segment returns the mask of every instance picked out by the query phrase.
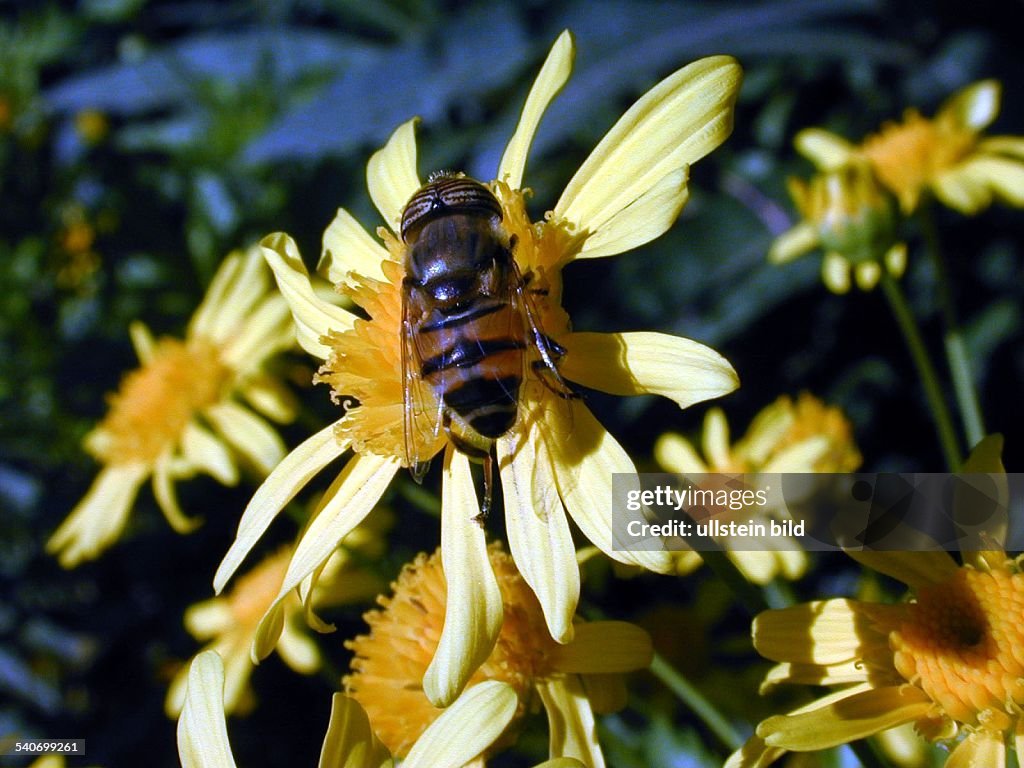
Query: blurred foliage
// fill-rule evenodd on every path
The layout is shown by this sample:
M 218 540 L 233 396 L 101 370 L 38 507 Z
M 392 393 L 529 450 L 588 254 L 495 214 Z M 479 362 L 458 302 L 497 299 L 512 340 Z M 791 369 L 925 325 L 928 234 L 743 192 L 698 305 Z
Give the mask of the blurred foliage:
M 273 230 L 289 231 L 311 259 L 337 206 L 346 206 L 371 228 L 379 221 L 365 190 L 365 161 L 402 120 L 422 116 L 420 172 L 453 167 L 490 179 L 539 63 L 561 28 L 575 31 L 578 54 L 574 76 L 542 125 L 526 174 L 540 215 L 623 108 L 661 77 L 702 54 L 733 53 L 747 70 L 733 138 L 694 169 L 692 198 L 677 227 L 636 253 L 569 267 L 566 300 L 578 329 L 656 329 L 694 337 L 722 351 L 738 369 L 744 386 L 721 403 L 738 425 L 779 394 L 809 389 L 846 409 L 870 470 L 939 470 L 942 462 L 913 371 L 880 295 L 831 296 L 821 287 L 815 258 L 781 269 L 766 264 L 767 244 L 792 221 L 784 179 L 811 170 L 790 148 L 797 130 L 818 124 L 856 140 L 913 104 L 928 114 L 955 88 L 987 76 L 1004 81 L 1004 107 L 994 132 L 1024 134 L 1024 97 L 1015 79 L 1024 68 L 1014 4 L 783 0 L 775 3 L 560 0 L 552 3 L 318 0 L 267 2 L 83 0 L 74 4 L 0 2 L 0 636 L 0 734 L 87 738 L 90 764 L 177 766 L 173 725 L 162 714 L 162 699 L 174 666 L 197 649 L 180 624 L 185 607 L 210 595 L 210 580 L 252 488 L 224 489 L 200 478 L 182 488 L 183 507 L 206 511 L 206 526 L 189 538 L 171 534 L 144 488 L 126 539 L 97 563 L 65 574 L 41 551 L 45 539 L 88 488 L 96 469 L 80 448 L 81 438 L 104 412 L 105 396 L 135 364 L 126 325 L 138 317 L 160 333 L 180 334 L 224 253 Z M 772 707 L 749 694 L 765 666 L 749 647 L 746 618 L 706 573 L 678 581 L 649 575 L 624 584 L 594 567 L 583 590 L 589 609 L 648 625 L 661 652 L 693 677 L 742 731 Z M 943 211 L 939 219 L 991 431 L 1012 431 L 1023 370 L 1021 213 L 998 207 L 972 220 Z M 313 765 L 339 674 L 348 663 L 341 641 L 363 627 L 358 608 L 332 616 L 340 630 L 321 642 L 333 668 L 317 679 L 298 678 L 272 658 L 254 676 L 261 705 L 232 735 L 240 765 Z M 619 766 L 716 765 L 727 751 L 649 677 L 639 677 L 632 705 L 602 725 L 609 760 Z M 614 399 L 594 394 L 592 408 L 643 466 L 661 429 L 697 429 L 706 407 L 684 411 L 652 398 Z M 403 478 L 388 501 L 400 512 L 390 554 L 376 566 L 385 579 L 436 535 L 436 523 L 420 510 L 437 503 Z M 332 416 L 325 389 L 308 387 L 313 363 L 297 355 L 284 362 L 303 397 L 305 414 L 285 436 L 291 446 Z M 929 265 L 912 251 L 906 287 L 931 339 L 939 329 Z M 841 561 L 792 587 L 803 596 L 855 591 L 856 581 Z M 546 751 L 544 734 L 526 730 L 519 751 L 494 763 L 515 766 Z M 1004 462 L 1011 470 L 1021 462 L 1020 442 L 1010 437 Z

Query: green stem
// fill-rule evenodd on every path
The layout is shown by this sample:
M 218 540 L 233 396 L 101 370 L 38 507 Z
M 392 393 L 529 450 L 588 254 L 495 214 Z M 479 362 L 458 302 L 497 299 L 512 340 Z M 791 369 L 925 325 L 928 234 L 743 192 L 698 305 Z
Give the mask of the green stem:
M 950 471 L 954 472 L 960 470 L 961 458 L 957 438 L 947 406 L 942 394 L 934 367 L 928 354 L 916 322 L 899 285 L 888 273 L 883 270 L 881 280 L 882 287 L 910 352 L 925 392 L 936 428 L 946 463 Z
M 697 715 L 718 739 L 732 751 L 740 748 L 745 740 L 705 697 L 701 692 L 659 654 L 655 653 L 650 668 L 651 673 L 669 688 L 693 713 Z
M 968 354 L 958 322 L 950 284 L 940 241 L 930 206 L 926 200 L 921 206 L 918 214 L 935 275 L 937 294 L 945 325 L 944 344 L 946 355 L 951 371 L 954 388 L 962 423 L 969 447 L 975 446 L 985 435 L 984 423 Z

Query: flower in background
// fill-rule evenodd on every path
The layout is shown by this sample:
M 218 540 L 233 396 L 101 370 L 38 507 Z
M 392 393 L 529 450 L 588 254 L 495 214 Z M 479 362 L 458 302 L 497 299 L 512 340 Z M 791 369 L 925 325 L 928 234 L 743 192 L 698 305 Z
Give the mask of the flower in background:
M 192 605 L 185 613 L 185 626 L 196 639 L 211 641 L 201 650 L 215 650 L 224 661 L 226 672 L 224 707 L 226 714 L 251 708 L 253 694 L 248 684 L 253 668 L 251 649 L 261 619 L 276 597 L 290 558 L 290 550 L 283 548 L 267 557 L 237 581 L 230 593 Z M 381 557 L 385 549 L 383 529 L 390 526 L 390 515 L 379 510 L 347 536 L 345 544 L 327 561 L 306 608 L 322 608 L 369 600 L 384 588 L 381 579 L 357 563 Z M 301 628 L 307 623 L 302 620 L 303 606 L 297 593 L 293 593 L 277 607 L 281 630 L 275 649 L 290 668 L 302 674 L 311 674 L 320 668 L 321 658 L 317 646 Z M 184 664 L 172 682 L 164 704 L 169 717 L 178 717 L 184 698 L 188 667 Z M 323 631 L 334 630 L 313 616 L 316 627 Z
M 906 110 L 902 123 L 886 123 L 879 132 L 867 137 L 859 147 L 825 130 L 815 128 L 803 130 L 796 138 L 797 149 L 825 172 L 866 161 L 880 182 L 896 196 L 904 213 L 915 211 L 925 193 L 932 193 L 946 205 L 968 215 L 975 214 L 998 199 L 1017 207 L 1024 207 L 1024 136 L 985 136 L 983 132 L 995 119 L 1000 109 L 1001 85 L 997 80 L 984 80 L 966 87 L 952 96 L 931 119 L 924 118 L 915 109 Z
M 766 766 L 788 751 L 816 751 L 853 741 L 912 722 L 920 736 L 951 748 L 947 766 L 1006 766 L 1008 743 L 1015 743 L 1019 755 L 1024 747 L 1024 623 L 1024 576 L 1019 559 L 1012 559 L 992 540 L 1004 535 L 1008 500 L 1001 460 L 1001 437 L 991 436 L 978 445 L 964 468 L 966 482 L 978 484 L 972 492 L 954 496 L 954 518 L 957 522 L 985 520 L 989 533 L 978 536 L 984 550 L 961 545 L 964 565 L 958 565 L 947 552 L 919 537 L 920 546 L 902 551 L 849 551 L 850 555 L 867 567 L 905 583 L 911 597 L 894 605 L 847 598 L 821 600 L 759 614 L 753 625 L 754 646 L 764 656 L 778 663 L 765 678 L 763 690 L 785 682 L 832 687 L 836 690 L 789 714 L 769 717 L 758 725 L 755 736 L 729 759 L 727 767 Z M 978 494 L 982 488 L 995 494 Z
M 789 179 L 789 189 L 802 220 L 772 243 L 768 257 L 774 264 L 786 263 L 816 248 L 823 248 L 822 279 L 828 288 L 839 295 L 850 289 L 851 271 L 859 288 L 869 290 L 877 284 L 883 269 L 894 277 L 902 276 L 906 262 L 906 244 L 896 240 L 897 214 L 891 196 L 878 185 L 868 167 L 861 162 L 814 176 L 808 184 L 796 178 Z
M 557 644 L 549 635 L 539 603 L 508 555 L 493 544 L 488 551 L 504 604 L 504 623 L 491 653 L 470 679 L 469 685 L 491 679 L 509 684 L 518 696 L 517 718 L 532 709 L 538 699 L 549 715 L 551 757 L 574 757 L 595 768 L 605 764 L 596 736 L 594 714 L 620 710 L 626 703 L 623 673 L 648 667 L 652 657 L 651 639 L 642 628 L 618 620 L 577 623 L 574 638 L 569 644 Z M 354 654 L 352 673 L 343 680 L 346 693 L 358 701 L 367 712 L 379 738 L 398 758 L 404 756 L 424 731 L 443 711 L 431 705 L 420 684 L 440 639 L 445 618 L 446 588 L 440 553 L 429 556 L 422 554 L 404 568 L 393 588 L 393 596 L 377 599 L 382 609 L 365 614 L 371 632 L 345 644 Z M 498 742 L 506 745 L 513 737 Z
M 509 685 L 496 682 L 485 682 L 466 690 L 460 698 L 427 729 L 402 763 L 403 768 L 433 768 L 437 766 L 460 766 L 468 764 L 485 750 L 499 737 L 513 717 L 517 708 L 516 695 Z M 186 696 L 177 728 L 178 750 L 182 768 L 236 768 L 228 737 L 224 709 L 224 669 L 222 661 L 215 651 L 204 651 L 193 660 L 188 675 Z M 356 701 L 336 693 L 332 699 L 331 713 L 318 764 L 320 768 L 382 768 L 395 764 L 373 732 L 369 718 Z M 570 758 L 545 762 L 535 768 L 582 768 L 582 764 Z
M 516 243 L 514 254 L 520 272 L 531 275 L 531 291 L 544 331 L 567 351 L 558 369 L 567 380 L 617 395 L 656 393 L 669 397 L 682 407 L 729 392 L 739 383 L 731 366 L 713 350 L 690 340 L 654 333 L 574 333 L 561 306 L 561 269 L 572 260 L 619 254 L 658 237 L 675 221 L 687 199 L 688 167 L 720 144 L 729 134 L 742 70 L 726 56 L 702 59 L 672 74 L 641 98 L 608 133 L 570 182 L 552 212 L 536 223 L 527 214 L 522 180 L 529 148 L 543 113 L 569 77 L 574 51 L 567 31 L 558 38 L 528 96 L 521 120 L 504 154 L 492 188 L 503 209 L 503 226 Z M 346 409 L 341 418 L 295 449 L 257 492 L 243 516 L 238 533 L 214 580 L 219 591 L 280 510 L 316 473 L 350 449 L 354 451 L 296 548 L 279 599 L 308 577 L 378 500 L 407 457 L 404 446 L 401 298 L 404 248 L 396 235 L 405 205 L 421 185 L 416 170 L 415 121 L 408 121 L 370 161 L 367 176 L 370 195 L 391 229 L 378 228 L 384 247 L 342 209 L 325 234 L 322 267 L 369 316 L 369 320 L 321 301 L 314 293 L 294 240 L 280 232 L 264 239 L 262 247 L 296 319 L 300 344 L 326 362 L 319 375 Z M 568 517 L 608 556 L 657 571 L 669 568 L 668 553 L 617 549 L 612 530 L 612 475 L 636 472 L 632 459 L 580 401 L 559 399 L 532 376 L 523 385 L 516 425 L 496 443 L 511 556 L 541 604 L 550 635 L 561 644 L 572 640 L 580 577 Z M 441 536 L 448 594 L 445 630 L 422 686 L 435 706 L 448 705 L 491 652 L 502 624 L 501 593 L 487 556 L 484 529 L 474 521 L 480 509 L 466 456 L 448 446 L 444 453 Z M 423 461 L 445 448 L 445 438 L 424 435 Z
M 275 354 L 294 345 L 294 331 L 285 301 L 272 290 L 272 280 L 257 247 L 230 255 L 218 271 L 183 340 L 168 338 L 154 339 L 143 323 L 133 323 L 129 332 L 142 366 L 125 376 L 104 420 L 86 437 L 85 447 L 103 466 L 89 491 L 49 540 L 46 548 L 67 568 L 96 557 L 121 535 L 141 484 L 150 477 L 157 502 L 173 528 L 180 533 L 192 530 L 198 522 L 185 516 L 177 503 L 173 482 L 203 471 L 227 486 L 238 482 L 238 456 L 265 476 L 284 456 L 284 445 L 274 429 L 260 414 L 283 424 L 294 417 L 294 398 L 281 383 L 264 371 L 264 363 Z
M 851 424 L 839 408 L 827 405 L 811 394 L 804 392 L 795 400 L 784 395 L 757 414 L 743 437 L 734 443 L 730 442 L 729 426 L 723 411 L 718 408 L 710 408 L 705 419 L 700 452 L 685 438 L 675 433 L 666 433 L 657 440 L 654 451 L 657 462 L 665 471 L 684 474 L 827 473 L 852 472 L 861 465 L 861 456 L 854 442 Z M 794 541 L 792 549 L 783 551 L 767 545 L 761 550 L 730 549 L 728 539 L 721 539 L 720 543 L 740 571 L 752 582 L 764 585 L 780 574 L 790 579 L 800 578 L 806 568 L 807 556 Z M 686 550 L 674 553 L 677 573 L 689 573 L 703 562 L 697 552 Z M 729 513 L 744 521 L 778 511 L 762 507 L 744 507 L 741 511 Z

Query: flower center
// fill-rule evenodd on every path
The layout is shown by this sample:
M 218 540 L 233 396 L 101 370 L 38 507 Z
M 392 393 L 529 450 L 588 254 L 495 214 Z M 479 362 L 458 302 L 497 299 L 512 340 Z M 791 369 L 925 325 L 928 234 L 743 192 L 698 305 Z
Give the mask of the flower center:
M 401 758 L 442 711 L 432 706 L 422 689 L 422 679 L 438 645 L 444 621 L 446 601 L 446 586 L 439 552 L 430 557 L 421 553 L 413 563 L 406 565 L 393 587 L 394 596 L 377 598 L 383 609 L 365 614 L 371 633 L 345 643 L 354 653 L 353 672 L 342 680 L 346 691 L 364 707 L 381 742 Z M 488 553 L 503 597 L 504 621 L 493 652 L 470 680 L 468 686 L 488 679 L 510 683 L 520 697 L 518 716 L 524 714 L 533 680 L 551 673 L 550 660 L 556 645 L 546 628 L 541 607 L 515 567 L 510 556 L 493 546 Z
M 291 551 L 287 548 L 283 548 L 276 553 L 269 556 L 252 570 L 240 577 L 229 596 L 231 612 L 239 625 L 247 627 L 256 627 L 277 596 L 291 558 Z
M 160 455 L 180 439 L 187 423 L 202 409 L 218 401 L 232 372 L 220 359 L 218 346 L 199 338 L 187 342 L 166 338 L 157 342 L 151 361 L 125 376 L 118 392 L 110 397 L 110 412 L 88 438 L 87 447 L 103 463 L 118 464 L 138 462 L 153 463 Z
M 980 571 L 962 567 L 949 581 L 920 590 L 917 602 L 908 606 L 907 618 L 890 636 L 896 668 L 903 677 L 919 686 L 953 718 L 961 722 L 994 730 L 1008 730 L 1024 705 L 1024 598 L 1024 575 L 1006 570 Z
M 817 460 L 813 469 L 818 472 L 852 472 L 861 464 L 861 457 L 854 442 L 850 423 L 839 408 L 829 406 L 809 393 L 805 392 L 800 394 L 796 402 L 792 407 L 793 421 L 775 448 L 776 453 L 815 437 L 828 438 L 829 450 Z
M 935 122 L 924 118 L 914 110 L 908 110 L 902 123 L 890 123 L 884 126 L 881 131 L 865 140 L 863 148 L 881 181 L 899 197 L 919 190 L 935 180 L 938 174 L 956 164 L 971 149 L 974 139 L 972 132 L 946 125 L 944 130 L 940 129 Z

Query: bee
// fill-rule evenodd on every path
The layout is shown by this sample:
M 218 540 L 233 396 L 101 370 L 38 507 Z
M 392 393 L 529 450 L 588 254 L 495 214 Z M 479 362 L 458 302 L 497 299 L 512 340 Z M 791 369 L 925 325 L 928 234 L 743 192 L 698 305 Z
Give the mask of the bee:
M 460 173 L 438 172 L 413 195 L 403 211 L 400 234 L 405 245 L 402 314 L 402 364 L 406 460 L 418 482 L 428 468 L 418 454 L 416 421 L 423 413 L 421 385 L 433 392 L 437 405 L 434 415 L 434 437 L 442 430 L 454 447 L 484 467 L 484 496 L 478 521 L 484 520 L 492 503 L 493 443 L 516 424 L 521 386 L 526 373 L 535 370 L 548 388 L 565 398 L 576 397 L 556 368 L 566 350 L 542 332 L 528 287 L 531 275 L 522 275 L 514 258 L 516 239 L 502 228 L 503 208 L 487 186 Z

